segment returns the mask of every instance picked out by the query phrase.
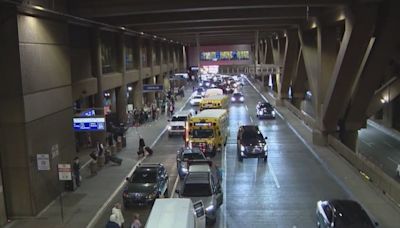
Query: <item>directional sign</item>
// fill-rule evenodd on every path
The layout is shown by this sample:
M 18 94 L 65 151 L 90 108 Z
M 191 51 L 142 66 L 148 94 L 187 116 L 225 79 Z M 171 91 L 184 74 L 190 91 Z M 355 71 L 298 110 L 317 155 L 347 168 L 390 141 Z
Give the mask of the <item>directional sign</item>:
M 95 116 L 95 110 L 93 109 L 89 109 L 87 110 L 86 110 L 80 113 L 80 116 L 85 117 L 90 117 Z
M 69 164 L 58 164 L 58 168 L 59 180 L 72 180 L 71 165 Z
M 96 117 L 90 118 L 80 117 L 76 117 L 74 118 L 73 119 L 73 126 L 75 131 L 104 131 L 105 129 L 105 118 L 103 117 Z
M 156 92 L 165 90 L 164 89 L 164 88 L 162 84 L 143 84 L 143 93 L 152 92 Z

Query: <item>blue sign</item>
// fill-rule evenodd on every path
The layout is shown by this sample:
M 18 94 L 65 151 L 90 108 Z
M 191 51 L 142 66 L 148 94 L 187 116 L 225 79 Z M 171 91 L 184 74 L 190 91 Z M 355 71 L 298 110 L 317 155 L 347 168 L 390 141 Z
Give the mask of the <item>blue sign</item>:
M 103 117 L 95 117 L 91 118 L 79 117 L 75 117 L 77 118 L 73 118 L 73 126 L 75 131 L 104 131 L 105 129 L 105 118 Z
M 164 89 L 162 84 L 143 84 L 143 93 L 152 92 L 154 92 L 163 91 Z
M 80 115 L 82 117 L 91 117 L 95 116 L 95 110 L 93 109 L 88 109 L 88 110 L 81 112 Z

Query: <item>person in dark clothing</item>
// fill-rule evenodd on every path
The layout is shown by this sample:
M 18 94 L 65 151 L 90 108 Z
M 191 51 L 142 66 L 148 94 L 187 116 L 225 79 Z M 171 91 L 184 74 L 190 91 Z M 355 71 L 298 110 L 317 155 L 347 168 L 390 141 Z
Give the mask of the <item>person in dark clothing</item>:
M 74 158 L 73 168 L 73 172 L 76 184 L 79 188 L 80 185 L 80 167 L 79 158 L 77 157 Z
M 140 155 L 144 155 L 144 151 L 145 145 L 144 139 L 140 136 L 139 143 L 139 149 L 138 153 L 139 157 Z
M 108 146 L 111 146 L 109 147 L 113 146 L 113 138 L 112 133 L 108 133 L 107 139 L 108 143 Z

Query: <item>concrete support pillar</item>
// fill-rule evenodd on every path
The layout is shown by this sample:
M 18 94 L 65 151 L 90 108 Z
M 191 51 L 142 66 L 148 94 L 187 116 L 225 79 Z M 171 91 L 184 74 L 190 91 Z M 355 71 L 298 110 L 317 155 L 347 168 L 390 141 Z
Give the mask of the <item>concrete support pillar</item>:
M 283 70 L 280 90 L 278 91 L 278 95 L 279 99 L 287 99 L 288 97 L 289 85 L 292 80 L 295 76 L 296 70 L 296 64 L 298 63 L 299 47 L 299 42 L 297 29 L 291 29 L 286 32 L 286 37 L 285 50 L 283 64 Z
M 98 112 L 103 115 L 104 101 L 104 95 L 102 79 L 103 75 L 102 76 L 101 49 L 101 41 L 100 32 L 99 28 L 94 28 L 92 31 L 92 46 L 91 50 L 92 54 L 91 53 L 92 61 L 92 73 L 95 78 L 97 78 L 97 85 L 98 91 L 96 95 L 95 96 L 95 108 L 100 111 Z M 92 132 L 91 135 L 92 142 L 100 141 L 99 142 L 105 141 L 106 137 L 106 133 L 104 132 Z
M 339 121 L 344 115 L 348 106 L 358 74 L 363 62 L 364 58 L 372 37 L 374 34 L 375 26 L 378 14 L 378 4 L 368 4 L 354 7 L 354 15 L 346 19 L 346 27 L 333 72 L 332 78 L 327 89 L 327 93 L 325 98 L 322 116 L 324 125 L 327 130 L 334 131 Z
M 344 131 L 340 131 L 339 137 L 342 143 L 347 146 L 347 147 L 355 152 L 357 152 L 358 133 L 358 130 L 342 130 Z
M 383 109 L 383 125 L 389 128 L 391 128 L 393 127 L 394 117 L 394 113 L 393 102 L 389 102 L 389 103 L 384 104 Z
M 199 34 L 196 34 L 196 57 L 197 65 L 200 69 L 200 39 Z
M 304 99 L 306 88 L 307 77 L 304 62 L 303 55 L 300 50 L 298 54 L 295 72 L 294 77 L 292 81 L 292 104 L 300 110 L 301 110 L 301 103 Z
M 102 83 L 102 77 L 101 50 L 101 46 L 100 31 L 98 28 L 94 28 L 92 32 L 92 45 L 93 43 L 92 50 L 92 73 L 95 78 L 97 78 L 97 84 L 98 92 L 95 96 L 95 102 L 96 108 L 103 108 L 104 106 L 104 93 Z
M 142 80 L 138 80 L 140 81 L 133 83 L 133 98 L 134 104 L 136 108 L 140 108 L 143 107 L 143 97 L 142 86 L 143 88 Z
M 119 48 L 118 46 L 119 52 L 119 56 L 118 61 L 119 71 L 121 72 L 122 76 L 122 85 L 121 87 L 116 89 L 117 97 L 117 111 L 118 121 L 124 123 L 127 121 L 127 114 L 126 110 L 127 104 L 127 88 L 125 76 L 126 74 L 126 64 L 125 60 L 126 52 L 126 48 L 124 36 L 123 34 L 120 34 L 119 39 Z
M 138 39 L 138 44 L 137 42 L 139 53 L 139 78 L 138 82 L 134 83 L 133 89 L 134 93 L 134 100 L 135 106 L 139 108 L 143 107 L 143 77 L 142 79 L 143 66 L 142 55 L 144 54 L 143 51 L 143 41 L 142 39 Z

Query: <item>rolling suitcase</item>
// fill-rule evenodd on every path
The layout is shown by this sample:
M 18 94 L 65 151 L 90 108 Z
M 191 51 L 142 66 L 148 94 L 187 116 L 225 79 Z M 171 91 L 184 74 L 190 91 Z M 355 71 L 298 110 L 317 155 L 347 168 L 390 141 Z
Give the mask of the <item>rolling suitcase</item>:
M 119 165 L 123 164 L 122 163 L 122 159 L 115 156 L 111 156 L 110 159 L 110 161 Z

